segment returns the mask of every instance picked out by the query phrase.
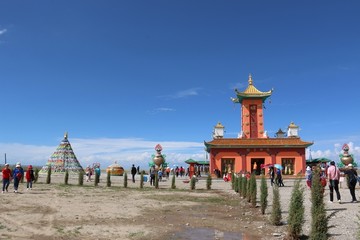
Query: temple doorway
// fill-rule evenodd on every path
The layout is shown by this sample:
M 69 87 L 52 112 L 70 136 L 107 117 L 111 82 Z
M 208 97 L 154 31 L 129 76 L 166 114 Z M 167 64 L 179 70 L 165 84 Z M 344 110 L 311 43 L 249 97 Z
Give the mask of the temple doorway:
M 282 172 L 282 174 L 286 175 L 290 175 L 294 174 L 294 170 L 295 158 L 282 158 L 282 165 L 284 168 Z
M 265 161 L 265 159 L 263 158 L 252 158 L 251 161 L 251 173 L 255 172 L 255 175 L 260 175 L 261 173 L 261 165 L 263 165 Z
M 235 159 L 233 158 L 224 158 L 222 159 L 221 160 L 221 164 L 222 174 L 224 174 L 234 172 L 234 167 Z

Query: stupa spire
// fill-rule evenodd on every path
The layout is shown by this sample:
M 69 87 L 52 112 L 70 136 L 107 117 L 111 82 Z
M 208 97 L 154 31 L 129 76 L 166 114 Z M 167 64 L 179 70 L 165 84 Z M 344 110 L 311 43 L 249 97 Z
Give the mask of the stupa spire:
M 253 82 L 251 73 L 249 73 L 248 82 L 249 85 L 253 85 Z

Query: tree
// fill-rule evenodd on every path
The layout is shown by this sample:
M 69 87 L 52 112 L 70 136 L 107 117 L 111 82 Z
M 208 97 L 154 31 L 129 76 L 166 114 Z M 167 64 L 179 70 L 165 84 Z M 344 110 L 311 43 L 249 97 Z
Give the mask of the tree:
M 171 186 L 171 189 L 176 189 L 176 184 L 175 183 L 176 179 L 175 178 L 175 174 L 173 174 Z
M 242 185 L 242 197 L 245 198 L 247 197 L 247 187 L 248 183 L 246 182 L 248 182 L 246 176 L 243 178 Z
M 300 239 L 304 222 L 304 214 L 305 210 L 304 203 L 304 197 L 303 190 L 304 192 L 303 186 L 302 188 L 300 184 L 302 179 L 298 179 L 295 183 L 292 193 L 290 203 L 288 219 L 288 227 L 287 238 L 290 239 L 295 240 Z
M 264 215 L 267 207 L 268 201 L 267 202 L 268 192 L 268 188 L 265 176 L 263 175 L 261 179 L 260 190 L 260 197 L 261 213 Z
M 243 194 L 243 177 L 241 174 L 238 179 L 239 194 L 241 198 Z
M 69 173 L 67 169 L 65 172 L 64 180 L 64 184 L 67 185 L 68 185 Z
M 235 182 L 236 178 L 235 180 L 235 175 L 232 171 L 230 175 L 231 177 L 231 186 L 234 191 L 235 188 Z
M 127 188 L 128 184 L 128 179 L 126 171 L 124 174 L 124 180 L 123 185 L 124 183 L 124 188 Z
M 159 187 L 159 178 L 158 173 L 155 173 L 155 188 L 158 189 Z
M 278 186 L 275 185 L 273 188 L 273 199 L 272 212 L 270 218 L 271 225 L 272 224 L 277 226 L 281 225 L 282 214 L 281 213 L 281 206 L 280 199 L 279 190 Z
M 256 207 L 257 191 L 257 186 L 255 172 L 251 174 L 250 183 L 249 182 L 250 188 L 250 198 L 251 206 L 255 208 Z
M 96 170 L 95 172 L 95 177 L 94 186 L 98 186 L 99 180 L 100 182 L 99 177 L 100 177 L 98 172 Z
M 234 177 L 232 180 L 233 184 L 232 182 L 233 188 L 233 189 L 237 194 L 239 191 L 238 182 L 238 178 L 235 174 Z
M 34 172 L 34 182 L 35 184 L 38 180 L 39 174 L 39 170 L 37 167 Z
M 111 173 L 109 170 L 107 173 L 107 187 L 111 187 Z
M 196 186 L 196 177 L 193 175 L 190 181 L 190 188 L 191 190 L 195 190 Z
M 142 190 L 144 183 L 144 176 L 143 172 L 141 172 L 140 179 L 140 187 Z
M 208 174 L 206 185 L 208 191 L 209 190 L 211 189 L 212 182 L 212 178 L 210 174 Z
M 84 171 L 79 171 L 78 178 L 78 185 L 81 186 L 83 185 L 84 175 Z
M 247 184 L 246 197 L 248 202 L 250 203 L 251 201 L 251 194 L 250 189 L 251 191 L 250 186 L 250 180 L 251 179 L 247 180 Z
M 323 240 L 327 239 L 328 235 L 328 217 L 326 216 L 326 212 L 325 208 L 323 191 L 320 180 L 320 173 L 318 169 L 316 169 L 313 173 L 312 181 L 311 194 L 311 200 L 312 204 L 311 211 L 312 221 L 310 235 L 310 239 L 317 240 Z
M 50 184 L 51 182 L 51 166 L 48 166 L 47 178 L 46 179 L 46 184 Z

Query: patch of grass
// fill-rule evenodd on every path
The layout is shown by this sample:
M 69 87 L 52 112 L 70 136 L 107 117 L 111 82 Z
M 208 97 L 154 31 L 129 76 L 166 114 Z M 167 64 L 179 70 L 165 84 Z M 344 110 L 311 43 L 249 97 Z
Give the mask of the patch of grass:
M 128 234 L 129 239 L 130 238 L 135 238 L 142 237 L 146 234 L 142 231 L 138 232 L 132 232 Z
M 79 234 L 82 233 L 78 230 L 80 230 L 84 227 L 83 226 L 79 226 L 75 228 L 74 231 L 75 234 Z
M 68 237 L 77 236 L 81 234 L 82 233 L 78 230 L 80 230 L 84 227 L 83 226 L 79 226 L 74 228 L 75 229 L 70 229 L 65 231 L 65 228 L 61 226 L 55 226 L 57 227 L 53 227 L 57 230 L 57 233 L 63 236 L 64 236 L 64 235 Z
M 147 197 L 154 200 L 169 202 L 170 201 L 185 201 L 203 203 L 212 203 L 216 204 L 223 203 L 229 203 L 230 200 L 220 196 L 202 197 L 197 196 L 197 197 L 185 195 L 169 194 L 165 194 L 167 195 L 152 195 Z
M 7 227 L 5 226 L 0 223 L 0 230 L 3 229 L 5 229 Z
M 65 233 L 64 232 L 64 228 L 59 226 L 57 226 L 54 228 L 58 230 L 56 231 L 61 234 Z

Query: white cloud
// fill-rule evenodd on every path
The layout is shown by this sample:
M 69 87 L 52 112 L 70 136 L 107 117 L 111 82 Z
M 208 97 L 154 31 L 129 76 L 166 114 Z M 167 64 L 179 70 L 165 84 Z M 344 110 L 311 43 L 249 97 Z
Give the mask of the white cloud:
M 317 150 L 315 150 L 311 149 L 311 155 L 313 159 L 316 158 L 324 157 L 335 161 L 336 162 L 340 162 L 339 154 L 343 154 L 342 146 L 345 144 L 343 143 L 335 143 L 333 144 L 334 148 L 333 149 Z M 357 162 L 358 166 L 360 165 L 360 146 L 355 146 L 355 142 L 348 142 L 349 148 L 349 154 L 352 154 L 354 158 L 355 162 Z M 308 159 L 310 155 L 309 154 L 310 150 L 308 149 L 307 148 L 306 154 L 306 158 Z
M 199 88 L 191 88 L 193 89 L 183 90 L 185 91 L 180 91 L 174 95 L 174 98 L 182 98 L 190 96 L 197 96 L 198 94 Z
M 191 96 L 195 96 L 199 95 L 199 90 L 202 88 L 190 88 L 192 89 L 182 90 L 184 91 L 179 91 L 174 94 L 166 95 L 162 96 L 158 96 L 162 98 L 174 99 L 185 98 Z
M 247 86 L 247 81 L 246 83 L 242 82 L 241 82 L 234 84 L 230 86 L 230 89 L 233 90 L 237 89 L 239 91 L 244 91 Z
M 351 68 L 347 66 L 340 65 L 336 67 L 340 70 L 342 70 L 346 71 L 351 69 Z
M 175 110 L 171 108 L 167 108 L 161 107 L 163 108 L 158 108 L 154 110 L 161 111 L 175 111 Z
M 69 140 L 76 155 L 83 167 L 94 162 L 100 162 L 102 167 L 106 167 L 116 161 L 127 169 L 133 164 L 138 165 L 142 168 L 147 168 L 152 156 L 155 152 L 154 148 L 159 142 L 163 147 L 163 152 L 166 156 L 166 160 L 171 166 L 175 164 L 186 166 L 184 161 L 190 158 L 198 160 L 205 160 L 204 144 L 201 142 L 187 142 L 167 141 L 163 142 L 151 141 L 139 138 L 106 138 L 86 139 L 74 138 Z M 10 163 L 15 163 L 19 161 L 25 164 L 31 164 L 39 166 L 45 165 L 48 159 L 52 154 L 56 150 L 57 146 L 30 145 L 15 143 L 0 143 L 0 150 L 7 155 L 7 161 Z M 343 153 L 342 149 L 343 143 L 333 143 L 333 149 L 317 149 L 311 148 L 311 152 L 312 158 L 326 157 L 337 162 L 340 161 L 339 154 Z M 356 162 L 360 165 L 360 147 L 353 142 L 348 142 L 349 148 L 349 153 L 353 155 Z M 306 158 L 309 158 L 309 149 L 307 149 Z
M 0 35 L 1 35 L 7 32 L 7 29 L 4 29 L 0 30 Z
M 150 111 L 147 112 L 150 114 L 157 114 L 163 112 L 172 112 L 176 111 L 175 109 L 171 108 L 163 107 L 159 107 L 161 108 L 156 108 Z
M 166 161 L 171 165 L 176 164 L 186 166 L 184 161 L 190 158 L 200 160 L 204 160 L 205 154 L 203 143 L 195 142 L 177 142 L 173 141 L 163 142 L 148 141 L 148 140 L 132 138 L 126 139 L 112 139 L 108 138 L 90 139 L 83 139 L 75 138 L 69 140 L 78 159 L 83 167 L 96 162 L 100 162 L 102 167 L 108 166 L 116 161 L 125 168 L 129 168 L 133 164 L 138 165 L 142 168 L 147 168 L 152 156 L 155 152 L 154 148 L 159 142 L 163 147 L 163 152 L 166 156 Z M 7 162 L 14 163 L 19 161 L 25 164 L 31 164 L 41 166 L 45 165 L 48 159 L 52 154 L 56 150 L 57 146 L 45 146 L 27 145 L 14 143 L 8 144 L 0 143 L 0 148 L 7 153 Z

